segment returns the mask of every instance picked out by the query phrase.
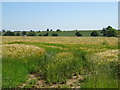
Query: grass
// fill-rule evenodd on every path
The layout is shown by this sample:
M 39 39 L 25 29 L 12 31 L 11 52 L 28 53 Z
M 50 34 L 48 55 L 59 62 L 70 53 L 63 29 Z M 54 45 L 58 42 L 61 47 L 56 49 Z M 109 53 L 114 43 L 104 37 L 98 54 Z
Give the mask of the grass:
M 79 37 L 81 38 L 75 37 L 20 37 L 22 36 L 18 37 L 17 36 L 13 37 L 5 37 L 4 35 L 3 40 L 3 60 L 2 58 L 3 66 L 3 88 L 18 87 L 28 79 L 28 75 L 32 73 L 36 73 L 39 75 L 41 75 L 47 84 L 52 84 L 50 83 L 57 84 L 63 83 L 65 84 L 67 80 L 71 78 L 75 75 L 83 75 L 85 80 L 82 82 L 82 88 L 118 88 L 118 71 L 119 63 L 117 60 L 113 60 L 118 56 L 116 55 L 111 56 L 107 56 L 108 52 L 101 54 L 98 53 L 104 52 L 108 50 L 114 50 L 118 49 L 118 47 L 117 38 L 94 37 Z M 34 87 L 34 86 L 37 81 L 31 81 L 32 84 L 27 84 L 26 88 L 30 88 Z M 61 85 L 58 87 L 62 88 L 66 87 L 67 89 L 68 85 Z M 98 55 L 105 55 L 106 53 L 106 57 Z M 96 56 L 97 55 L 97 57 L 93 57 Z
M 15 44 L 13 45 L 4 45 L 2 49 L 3 49 L 3 51 L 2 55 L 3 53 L 2 57 L 3 55 L 2 62 L 2 72 L 3 78 L 2 76 L 3 80 L 3 88 L 9 88 L 7 87 L 11 88 L 18 87 L 18 85 L 19 85 L 26 81 L 27 77 L 28 74 L 37 71 L 38 67 L 38 64 L 39 62 L 42 58 L 43 53 L 45 52 L 44 49 L 40 48 L 36 48 L 35 46 L 30 46 L 30 47 L 26 45 L 19 45 Z M 32 54 L 31 52 L 32 49 Z M 37 56 L 34 56 L 35 55 Z
M 108 63 L 108 62 L 101 65 L 95 64 L 93 65 L 95 66 L 90 66 L 94 68 L 95 69 L 91 70 L 92 74 L 87 75 L 86 78 L 86 79 L 82 87 L 83 88 L 119 88 L 119 86 L 118 79 L 119 81 L 118 77 L 117 73 L 118 75 L 117 71 L 118 73 L 118 67 L 117 66 L 118 62 L 114 63 Z
M 57 33 L 58 35 L 59 36 L 64 37 L 62 36 L 71 37 L 76 37 L 75 34 L 76 32 L 80 32 L 84 37 L 90 37 L 91 35 L 91 33 L 93 30 L 79 31 L 80 30 L 76 31 L 57 31 L 59 32 L 51 31 L 47 32 L 49 31 L 41 31 L 40 33 L 36 33 L 39 35 L 40 34 L 44 35 L 42 34 L 49 33 L 49 36 L 52 36 L 53 33 Z M 99 35 L 103 36 L 102 35 L 102 34 L 101 32 L 100 34 L 101 30 L 98 30 Z
M 80 30 L 76 31 L 57 31 L 59 32 L 53 31 L 46 31 L 36 32 L 37 37 L 39 34 L 45 35 L 44 34 L 48 33 L 50 37 L 51 36 L 52 36 L 53 33 L 57 33 L 59 35 L 57 36 L 66 37 L 76 37 L 75 33 L 78 32 L 79 32 L 83 35 L 82 36 L 86 37 L 90 37 L 91 36 L 91 32 L 94 30 Z M 97 31 L 99 34 L 99 36 L 103 37 L 102 32 L 101 34 L 101 30 L 97 30 Z M 1 33 L 4 34 L 4 33 L 5 32 Z M 29 33 L 28 31 L 27 34 Z M 20 31 L 20 33 L 21 33 L 21 32 Z
M 4 57 L 3 61 L 4 60 L 2 64 L 3 64 L 2 79 L 3 77 L 2 82 L 2 87 L 5 88 L 9 88 L 7 87 L 12 88 L 14 88 L 21 84 L 27 80 L 28 71 L 24 65 L 20 60 L 17 60 L 17 63 L 16 60 L 11 59 L 13 60 L 11 60 L 7 58 L 5 59 Z
M 87 76 L 86 74 L 86 79 L 83 85 L 81 86 L 84 88 L 119 88 L 119 82 L 118 84 L 119 78 L 119 74 L 118 76 L 119 71 L 120 63 L 118 60 L 118 56 L 117 58 L 115 55 L 110 57 L 106 57 L 108 58 L 104 57 L 108 55 L 101 56 L 99 57 L 96 53 L 96 56 L 93 56 L 91 60 L 89 61 L 90 65 L 90 72 Z

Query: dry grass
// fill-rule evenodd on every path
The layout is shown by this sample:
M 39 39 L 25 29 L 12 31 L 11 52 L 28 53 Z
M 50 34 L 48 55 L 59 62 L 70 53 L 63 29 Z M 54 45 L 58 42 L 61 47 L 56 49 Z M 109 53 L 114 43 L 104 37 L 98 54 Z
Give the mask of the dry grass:
M 30 45 L 18 44 L 6 44 L 2 46 L 2 56 L 4 57 L 9 56 L 7 57 L 18 58 L 22 58 L 34 56 L 42 56 L 44 54 L 45 50 L 45 49 L 38 47 Z
M 4 43 L 13 42 L 17 42 L 15 41 L 20 42 L 36 42 L 51 43 L 57 43 L 72 44 L 93 44 L 91 45 L 105 44 L 112 45 L 113 46 L 118 44 L 118 38 L 112 37 L 30 37 L 26 36 L 28 37 L 22 36 L 4 36 L 2 37 L 3 43 L 4 45 Z

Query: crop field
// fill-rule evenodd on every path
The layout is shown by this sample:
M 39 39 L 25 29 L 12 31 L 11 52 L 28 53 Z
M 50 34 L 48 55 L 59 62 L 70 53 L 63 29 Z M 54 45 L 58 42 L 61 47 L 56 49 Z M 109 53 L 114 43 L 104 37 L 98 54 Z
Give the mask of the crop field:
M 59 35 L 57 36 L 66 37 L 76 37 L 75 33 L 78 32 L 79 32 L 83 35 L 82 36 L 86 37 L 90 37 L 91 36 L 91 32 L 94 30 L 85 30 L 81 31 L 83 30 L 80 30 L 76 31 L 57 31 L 59 32 L 55 31 L 42 31 L 36 34 L 42 34 L 42 35 L 46 33 L 49 33 L 49 36 L 52 36 L 53 33 L 57 33 Z M 101 36 L 102 36 L 101 30 L 97 30 L 100 37 Z
M 33 36 L 35 37 L 23 36 L 2 36 L 2 52 L 0 52 L 2 56 L 2 87 L 5 88 L 59 88 L 119 88 L 120 72 L 120 61 L 118 61 L 118 38 L 116 37 L 43 37 Z

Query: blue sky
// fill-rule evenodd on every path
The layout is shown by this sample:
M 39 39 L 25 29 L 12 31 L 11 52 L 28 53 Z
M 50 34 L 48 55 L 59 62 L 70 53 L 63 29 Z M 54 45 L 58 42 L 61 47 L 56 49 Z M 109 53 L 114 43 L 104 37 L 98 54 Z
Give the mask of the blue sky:
M 101 28 L 106 27 L 109 25 L 115 28 L 118 28 L 118 3 L 116 2 L 5 2 L 3 3 L 2 4 L 2 21 L 3 29 L 14 30 L 46 30 L 47 28 L 55 30 L 59 28 L 59 29 L 64 30 L 76 30 L 76 29 L 80 30 L 84 30 L 103 29 Z

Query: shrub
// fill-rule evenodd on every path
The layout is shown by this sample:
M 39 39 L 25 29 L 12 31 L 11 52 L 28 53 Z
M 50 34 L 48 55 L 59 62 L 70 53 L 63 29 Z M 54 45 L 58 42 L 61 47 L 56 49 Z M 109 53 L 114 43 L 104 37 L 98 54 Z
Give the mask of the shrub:
M 52 36 L 58 36 L 58 34 L 57 33 L 53 33 Z
M 26 35 L 29 36 L 36 36 L 36 33 L 34 32 L 30 32 Z
M 24 36 L 28 33 L 25 31 L 23 31 L 22 34 Z
M 4 33 L 3 36 L 15 36 L 15 33 L 10 31 L 8 31 Z
M 57 32 L 62 30 L 59 29 L 56 30 Z
M 49 31 L 49 29 L 46 30 Z
M 45 34 L 42 35 L 44 36 L 48 36 L 50 34 L 47 33 Z
M 114 29 L 110 26 L 106 27 L 108 28 L 103 28 L 102 32 L 100 33 L 103 33 L 103 36 L 114 37 L 118 36 L 117 35 L 117 30 Z
M 76 32 L 75 35 L 79 37 L 80 36 L 81 36 L 83 35 L 78 32 Z
M 107 31 L 107 36 L 110 37 L 116 37 L 117 35 L 117 31 L 115 29 L 111 28 Z
M 91 34 L 91 36 L 99 36 L 98 32 L 97 31 L 93 31 Z
M 42 34 L 37 35 L 40 36 L 42 36 Z
M 16 36 L 20 36 L 20 33 L 18 32 L 17 31 Z

